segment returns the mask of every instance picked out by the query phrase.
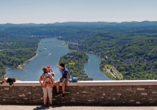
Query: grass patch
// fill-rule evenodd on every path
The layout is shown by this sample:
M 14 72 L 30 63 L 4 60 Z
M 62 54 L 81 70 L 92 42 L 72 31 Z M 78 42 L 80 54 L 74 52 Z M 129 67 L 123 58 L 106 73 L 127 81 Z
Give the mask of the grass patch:
M 110 69 L 111 67 L 111 65 L 107 64 L 106 63 L 105 68 L 106 68 Z
M 107 75 L 110 79 L 115 80 L 117 79 L 115 78 L 110 74 L 104 70 L 103 69 L 103 73 Z

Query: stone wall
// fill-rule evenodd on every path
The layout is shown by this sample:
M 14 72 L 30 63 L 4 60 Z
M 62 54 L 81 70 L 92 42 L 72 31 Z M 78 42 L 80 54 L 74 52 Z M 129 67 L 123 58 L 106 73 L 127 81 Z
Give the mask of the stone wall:
M 157 101 L 157 81 L 153 80 L 149 81 L 143 81 L 145 80 L 141 81 L 81 81 L 77 83 L 69 83 L 68 87 L 66 87 L 66 91 L 70 91 L 72 93 L 65 93 L 65 98 L 57 97 L 58 98 L 55 97 L 56 93 L 56 89 L 54 86 L 53 95 L 53 103 L 56 105 L 156 105 Z M 35 82 L 30 82 L 24 81 L 26 82 L 16 82 L 13 87 L 9 87 L 8 84 L 6 84 L 0 85 L 0 103 L 3 104 L 42 104 L 43 102 L 43 93 L 39 83 L 34 81 Z

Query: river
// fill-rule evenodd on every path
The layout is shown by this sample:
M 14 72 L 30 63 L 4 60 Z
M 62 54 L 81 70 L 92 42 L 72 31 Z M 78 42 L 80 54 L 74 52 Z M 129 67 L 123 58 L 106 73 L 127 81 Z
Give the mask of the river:
M 39 44 L 39 48 L 37 54 L 39 55 L 32 60 L 26 63 L 27 64 L 23 67 L 26 72 L 25 72 L 22 70 L 9 67 L 6 66 L 6 68 L 10 68 L 11 69 L 6 69 L 6 77 L 13 77 L 19 80 L 26 81 L 38 81 L 40 76 L 43 72 L 42 73 L 42 68 L 47 66 L 51 66 L 53 70 L 55 73 L 55 80 L 56 80 L 61 77 L 61 75 L 60 70 L 55 66 L 58 65 L 60 57 L 61 57 L 66 54 L 72 51 L 68 50 L 68 45 L 63 45 L 64 41 L 61 41 L 54 38 L 50 38 L 48 39 L 42 39 Z M 89 57 L 89 61 L 85 64 L 85 68 L 84 69 L 87 74 L 89 77 L 94 79 L 95 80 L 110 80 L 105 74 L 100 71 L 99 67 L 100 61 L 100 57 L 97 56 L 92 54 L 87 53 L 87 54 Z M 51 52 L 51 55 L 48 53 Z

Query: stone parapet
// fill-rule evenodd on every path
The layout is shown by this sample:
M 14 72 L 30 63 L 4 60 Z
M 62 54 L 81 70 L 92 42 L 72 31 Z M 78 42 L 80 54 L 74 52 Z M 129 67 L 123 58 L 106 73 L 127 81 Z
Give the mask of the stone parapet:
M 53 103 L 57 105 L 156 105 L 157 101 L 157 81 L 155 80 L 132 80 L 126 81 L 128 80 L 124 80 L 120 81 L 80 81 L 76 83 L 69 83 L 67 87 L 66 86 L 66 91 L 72 93 L 65 93 L 65 98 L 63 99 L 60 97 L 55 97 L 56 93 L 56 89 L 54 86 L 53 93 Z M 7 84 L 0 85 L 0 103 L 3 104 L 42 104 L 43 102 L 43 94 L 42 89 L 38 81 L 23 81 L 19 82 L 15 82 L 13 87 L 9 87 L 9 85 Z M 61 91 L 61 86 L 60 88 L 60 93 Z

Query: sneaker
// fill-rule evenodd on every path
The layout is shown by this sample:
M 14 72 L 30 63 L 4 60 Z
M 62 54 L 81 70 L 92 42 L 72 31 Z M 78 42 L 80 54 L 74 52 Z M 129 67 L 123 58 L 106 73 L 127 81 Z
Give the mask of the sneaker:
M 57 93 L 55 97 L 58 97 L 60 94 L 61 93 Z
M 41 106 L 45 107 L 48 105 L 44 104 Z
M 64 94 L 62 94 L 62 98 L 64 98 Z
M 54 105 L 52 104 L 49 105 L 52 107 L 54 107 Z

